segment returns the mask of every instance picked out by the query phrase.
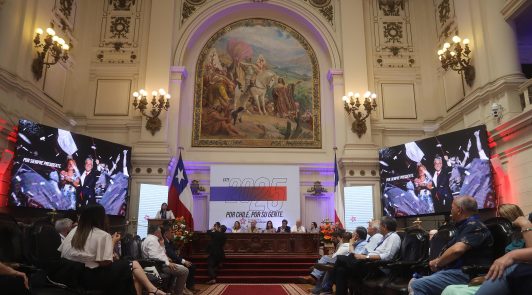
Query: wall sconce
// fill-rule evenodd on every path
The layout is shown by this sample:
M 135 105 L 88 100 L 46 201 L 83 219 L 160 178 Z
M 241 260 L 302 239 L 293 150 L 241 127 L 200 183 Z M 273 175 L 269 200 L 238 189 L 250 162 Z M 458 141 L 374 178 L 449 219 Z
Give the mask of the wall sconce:
M 134 108 L 139 110 L 147 119 L 145 128 L 150 131 L 152 135 L 161 129 L 161 121 L 158 117 L 163 109 L 168 110 L 170 106 L 169 99 L 172 97 L 162 88 L 157 91 L 156 90 L 152 91 L 151 110 L 147 114 L 148 102 L 147 97 L 147 93 L 144 89 L 140 89 L 139 91 L 132 94 L 134 98 L 133 104 Z
M 192 180 L 191 185 L 190 183 L 190 188 L 193 195 L 199 195 L 202 193 L 200 192 L 205 192 L 205 188 L 204 187 L 199 185 L 199 181 L 197 180 Z
M 56 64 L 60 60 L 65 61 L 69 59 L 68 52 L 71 46 L 63 39 L 56 35 L 55 31 L 51 28 L 47 28 L 46 31 L 47 35 L 41 41 L 41 36 L 45 32 L 40 28 L 35 29 L 35 36 L 33 40 L 34 44 L 34 47 L 38 49 L 37 55 L 33 61 L 31 68 L 35 79 L 38 80 L 42 77 L 44 65 L 48 68 L 52 65 Z
M 456 36 L 452 37 L 453 44 L 448 43 L 444 43 L 443 48 L 437 51 L 441 65 L 444 70 L 451 69 L 458 72 L 461 76 L 466 81 L 467 85 L 471 87 L 474 81 L 475 77 L 475 71 L 474 67 L 470 64 L 471 60 L 470 56 L 471 51 L 468 44 L 470 42 L 468 38 L 462 40 L 460 37 Z M 461 42 L 464 46 L 462 48 Z M 464 91 L 465 96 L 465 88 Z M 463 87 L 463 80 L 462 85 Z
M 366 123 L 366 119 L 370 116 L 371 112 L 375 110 L 377 106 L 376 99 L 377 95 L 368 91 L 364 95 L 364 101 L 362 105 L 360 102 L 360 94 L 358 93 L 349 92 L 347 96 L 343 96 L 344 108 L 347 113 L 352 115 L 355 120 L 352 125 L 351 131 L 357 134 L 359 138 L 366 133 L 367 129 Z M 360 106 L 364 106 L 364 110 L 367 112 L 364 116 L 360 109 Z
M 324 187 L 322 185 L 320 181 L 315 181 L 312 187 L 310 187 L 307 191 L 307 192 L 311 193 L 316 196 L 322 195 L 323 193 L 327 192 L 327 189 Z

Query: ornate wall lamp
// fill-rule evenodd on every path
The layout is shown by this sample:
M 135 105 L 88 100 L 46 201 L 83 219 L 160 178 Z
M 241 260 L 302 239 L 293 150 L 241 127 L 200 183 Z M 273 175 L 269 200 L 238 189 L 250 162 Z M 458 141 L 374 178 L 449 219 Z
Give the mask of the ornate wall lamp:
M 448 43 L 444 43 L 443 48 L 437 51 L 441 64 L 442 68 L 447 71 L 449 69 L 456 71 L 460 74 L 462 78 L 466 81 L 467 85 L 471 87 L 474 81 L 475 77 L 475 70 L 471 63 L 471 59 L 470 55 L 471 51 L 469 47 L 469 40 L 468 38 L 462 40 L 459 36 L 455 36 L 452 38 L 453 44 Z M 464 93 L 465 95 L 465 89 L 463 89 Z
M 68 52 L 71 46 L 63 39 L 56 35 L 55 31 L 51 28 L 46 28 L 46 37 L 42 36 L 44 32 L 40 27 L 35 30 L 35 36 L 33 40 L 35 49 L 37 47 L 37 55 L 32 63 L 32 71 L 36 80 L 38 80 L 42 77 L 44 66 L 48 68 L 61 60 L 65 61 L 69 59 Z
M 328 191 L 327 190 L 325 187 L 323 187 L 320 181 L 315 181 L 312 187 L 311 187 L 306 191 L 310 193 L 311 193 L 316 196 L 319 196 Z
M 205 189 L 202 185 L 201 187 L 198 180 L 192 180 L 191 185 L 190 183 L 190 188 L 193 195 L 201 195 L 202 192 L 205 192 Z
M 362 104 L 360 102 L 360 94 L 358 93 L 349 92 L 347 96 L 343 96 L 344 106 L 345 111 L 349 114 L 352 114 L 354 121 L 351 128 L 352 132 L 357 134 L 359 138 L 366 133 L 367 129 L 366 123 L 366 119 L 370 116 L 371 112 L 375 110 L 377 106 L 376 99 L 377 95 L 368 91 L 364 95 L 364 100 Z M 365 116 L 359 107 L 363 106 L 365 111 Z
M 161 121 L 158 117 L 163 109 L 168 110 L 170 106 L 169 99 L 172 97 L 162 88 L 157 91 L 156 90 L 152 91 L 152 98 L 151 103 L 152 107 L 148 114 L 147 112 L 148 106 L 147 93 L 144 89 L 140 89 L 139 91 L 132 94 L 134 98 L 133 104 L 134 108 L 139 110 L 147 119 L 146 125 L 146 129 L 150 131 L 152 135 L 161 129 Z

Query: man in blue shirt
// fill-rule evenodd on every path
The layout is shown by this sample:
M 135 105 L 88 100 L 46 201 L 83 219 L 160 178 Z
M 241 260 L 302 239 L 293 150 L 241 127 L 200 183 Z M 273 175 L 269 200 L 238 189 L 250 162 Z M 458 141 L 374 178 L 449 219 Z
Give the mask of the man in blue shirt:
M 468 275 L 462 272 L 461 267 L 471 265 L 490 265 L 493 260 L 492 245 L 493 247 L 493 238 L 487 227 L 479 220 L 477 202 L 472 196 L 461 196 L 454 199 L 451 209 L 451 218 L 456 224 L 456 234 L 447 244 L 443 249 L 439 257 L 430 261 L 429 265 L 434 274 L 416 280 L 411 283 L 411 287 L 415 295 L 440 295 L 447 285 L 462 284 L 467 284 L 469 280 Z

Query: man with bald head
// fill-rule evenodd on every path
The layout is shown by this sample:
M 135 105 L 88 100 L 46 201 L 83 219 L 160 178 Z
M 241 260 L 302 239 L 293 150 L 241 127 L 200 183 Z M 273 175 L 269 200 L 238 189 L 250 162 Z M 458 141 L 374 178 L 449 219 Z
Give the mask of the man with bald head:
M 469 276 L 462 272 L 461 267 L 471 265 L 484 265 L 489 266 L 493 260 L 492 245 L 493 247 L 493 238 L 489 230 L 479 219 L 477 202 L 472 196 L 459 196 L 452 201 L 451 213 L 451 217 L 456 226 L 456 232 L 454 236 L 443 249 L 439 257 L 430 261 L 429 265 L 434 274 L 416 280 L 411 283 L 412 292 L 416 295 L 421 294 L 428 295 L 435 294 L 440 294 L 446 286 L 457 284 L 467 284 L 469 280 Z

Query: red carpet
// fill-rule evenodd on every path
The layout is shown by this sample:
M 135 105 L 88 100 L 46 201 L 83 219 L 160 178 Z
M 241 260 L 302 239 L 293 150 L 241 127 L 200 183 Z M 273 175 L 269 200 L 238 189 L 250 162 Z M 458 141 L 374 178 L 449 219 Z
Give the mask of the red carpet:
M 298 286 L 294 284 L 218 284 L 211 286 L 206 290 L 200 293 L 200 295 L 244 295 L 248 294 L 253 295 L 302 295 L 307 293 Z

